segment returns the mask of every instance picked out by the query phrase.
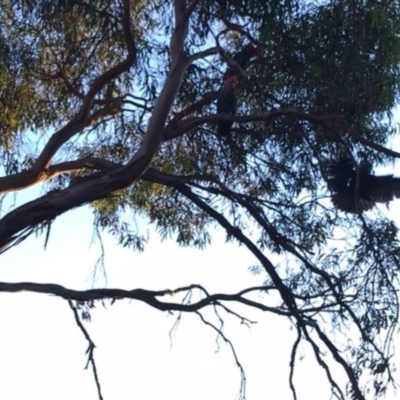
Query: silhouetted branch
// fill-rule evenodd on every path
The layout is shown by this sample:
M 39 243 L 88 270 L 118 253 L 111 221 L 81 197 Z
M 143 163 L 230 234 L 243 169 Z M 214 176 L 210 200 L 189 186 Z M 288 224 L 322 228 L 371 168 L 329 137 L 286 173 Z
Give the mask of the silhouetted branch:
M 86 352 L 88 355 L 88 362 L 85 369 L 87 369 L 89 362 L 92 366 L 93 372 L 97 389 L 98 395 L 100 400 L 104 400 L 101 391 L 101 387 L 98 375 L 96 364 L 94 358 L 94 351 L 95 347 L 96 347 L 89 334 L 85 328 L 80 320 L 77 309 L 71 300 L 68 301 L 69 306 L 73 312 L 75 319 L 76 323 L 84 335 L 88 343 L 88 348 Z
M 246 388 L 246 376 L 243 367 L 240 362 L 237 355 L 234 347 L 231 341 L 226 337 L 222 331 L 222 329 L 217 327 L 212 323 L 206 320 L 200 312 L 196 311 L 196 313 L 204 324 L 211 327 L 215 331 L 217 332 L 218 336 L 222 338 L 226 344 L 227 343 L 230 348 L 234 358 L 236 364 L 239 369 L 241 378 L 241 383 L 239 393 L 239 399 L 245 400 Z
M 340 388 L 331 375 L 330 369 L 321 356 L 321 351 L 315 342 L 310 337 L 307 327 L 309 326 L 313 329 L 317 329 L 318 335 L 321 340 L 329 350 L 335 359 L 344 369 L 349 379 L 356 400 L 365 400 L 359 388 L 357 379 L 353 370 L 350 366 L 340 355 L 338 351 L 331 341 L 322 332 L 319 328 L 317 323 L 301 313 L 297 306 L 293 295 L 289 288 L 286 287 L 272 264 L 256 246 L 245 236 L 241 230 L 233 226 L 226 218 L 203 201 L 186 186 L 175 184 L 173 187 L 194 203 L 200 208 L 213 218 L 226 230 L 228 234 L 234 237 L 241 243 L 245 245 L 261 263 L 266 270 L 272 281 L 276 286 L 291 316 L 295 318 L 297 326 L 303 333 L 312 346 L 317 361 L 324 369 L 331 385 L 340 395 L 343 400 L 344 398 Z
M 299 109 L 288 107 L 284 107 L 258 114 L 246 115 L 240 116 L 221 114 L 208 115 L 203 117 L 194 117 L 183 120 L 182 124 L 172 131 L 165 134 L 167 140 L 178 137 L 191 130 L 205 123 L 211 122 L 224 121 L 231 121 L 244 123 L 258 121 L 269 121 L 275 118 L 286 116 L 296 117 L 301 120 L 305 120 L 314 123 L 321 123 L 332 122 L 336 124 L 348 134 L 356 141 L 361 143 L 368 147 L 372 148 L 389 156 L 400 158 L 400 153 L 389 149 L 363 137 L 346 122 L 342 116 L 332 114 L 320 115 L 320 116 L 307 113 Z
M 297 400 L 297 396 L 295 386 L 293 380 L 295 365 L 295 361 L 298 347 L 300 343 L 301 339 L 301 330 L 297 328 L 297 336 L 295 341 L 292 347 L 290 362 L 289 367 L 290 365 L 289 382 L 290 388 L 292 392 L 294 400 Z
M 72 290 L 56 284 L 45 284 L 29 282 L 10 283 L 0 282 L 0 292 L 14 292 L 27 291 L 36 293 L 49 294 L 57 296 L 68 300 L 72 300 L 84 302 L 107 299 L 132 299 L 141 301 L 161 311 L 174 311 L 193 312 L 210 305 L 217 304 L 222 301 L 233 302 L 237 302 L 263 311 L 272 312 L 279 315 L 286 316 L 290 315 L 286 311 L 265 305 L 246 298 L 242 296 L 241 292 L 237 294 L 219 294 L 209 295 L 205 298 L 190 304 L 184 304 L 159 301 L 156 297 L 171 296 L 179 292 L 184 292 L 196 289 L 203 291 L 206 290 L 198 285 L 192 285 L 171 290 L 154 291 L 142 289 L 127 290 L 117 289 L 92 289 L 84 291 Z M 260 286 L 252 289 L 247 289 L 242 293 L 247 293 L 260 290 Z

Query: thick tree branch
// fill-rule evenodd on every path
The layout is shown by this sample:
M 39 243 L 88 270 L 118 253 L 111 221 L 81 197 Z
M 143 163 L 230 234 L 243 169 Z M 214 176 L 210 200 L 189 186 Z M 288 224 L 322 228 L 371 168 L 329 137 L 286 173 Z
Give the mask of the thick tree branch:
M 152 115 L 150 119 L 147 131 L 142 144 L 139 150 L 129 162 L 127 166 L 127 171 L 131 176 L 131 182 L 139 178 L 144 171 L 148 168 L 152 159 L 163 139 L 162 132 L 174 100 L 177 94 L 185 72 L 189 64 L 189 59 L 184 52 L 184 43 L 187 34 L 190 15 L 185 15 L 185 0 L 175 0 L 175 28 L 170 41 L 171 64 L 167 78 L 155 105 Z
M 26 170 L 0 179 L 0 193 L 5 193 L 32 186 L 40 182 L 43 182 L 63 173 L 72 172 L 87 169 L 97 169 L 114 168 L 121 165 L 119 165 L 105 159 L 93 157 L 86 157 L 84 158 L 55 164 L 50 166 L 41 173 L 39 177 L 35 180 L 35 174 L 34 169 Z M 1 189 L 4 187 L 3 192 Z
M 100 158 L 94 157 L 85 157 L 85 158 L 64 162 L 50 166 L 47 173 L 47 179 L 50 179 L 54 177 L 63 173 L 80 171 L 85 169 L 96 170 L 102 170 L 108 168 L 116 168 L 120 165 L 108 160 Z
M 19 233 L 23 234 L 26 230 L 46 221 L 50 221 L 65 212 L 86 203 L 107 197 L 113 193 L 127 186 L 130 182 L 129 176 L 125 175 L 121 173 L 121 167 L 103 174 L 97 175 L 88 180 L 76 185 L 64 189 L 51 192 L 37 199 L 27 203 L 5 215 L 0 221 L 0 251 L 4 251 L 4 246 L 10 246 L 14 240 L 19 239 Z

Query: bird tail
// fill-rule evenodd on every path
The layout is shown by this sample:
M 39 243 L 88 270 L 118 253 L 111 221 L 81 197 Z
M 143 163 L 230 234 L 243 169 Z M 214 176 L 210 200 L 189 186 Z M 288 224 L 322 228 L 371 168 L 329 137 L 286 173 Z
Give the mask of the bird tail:
M 357 200 L 355 194 L 349 193 L 336 193 L 332 195 L 331 200 L 335 207 L 345 212 L 357 214 L 372 209 L 375 203 L 371 199 L 359 198 Z
M 231 132 L 232 123 L 229 121 L 219 121 L 218 127 L 218 131 L 219 135 L 224 136 L 229 136 Z

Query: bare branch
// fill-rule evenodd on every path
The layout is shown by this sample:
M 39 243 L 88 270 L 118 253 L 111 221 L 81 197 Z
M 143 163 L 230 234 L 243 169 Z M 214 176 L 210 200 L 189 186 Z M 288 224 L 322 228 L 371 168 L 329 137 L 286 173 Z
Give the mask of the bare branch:
M 339 126 L 354 139 L 368 147 L 372 148 L 385 154 L 393 157 L 400 158 L 400 153 L 396 152 L 365 138 L 352 128 L 341 116 L 333 114 L 329 114 L 318 116 L 307 113 L 299 109 L 288 107 L 284 107 L 259 114 L 240 116 L 221 114 L 210 115 L 197 118 L 195 117 L 186 119 L 176 130 L 166 133 L 165 138 L 167 140 L 175 138 L 204 123 L 221 121 L 232 121 L 246 123 L 246 122 L 261 121 L 266 121 L 283 116 L 291 116 L 314 123 L 318 123 L 331 122 L 335 123 Z
M 297 350 L 301 340 L 301 330 L 297 328 L 297 336 L 295 341 L 292 347 L 291 357 L 290 362 L 290 366 L 289 383 L 291 391 L 292 391 L 294 400 L 297 400 L 297 396 L 295 386 L 293 382 L 293 378 L 295 365 L 295 362 Z
M 119 289 L 93 289 L 84 291 L 72 290 L 56 284 L 45 284 L 29 282 L 12 283 L 0 282 L 0 292 L 11 292 L 9 293 L 24 291 L 54 295 L 68 300 L 72 300 L 84 302 L 97 300 L 112 299 L 131 299 L 141 301 L 161 311 L 171 311 L 194 312 L 210 305 L 217 304 L 222 301 L 236 302 L 256 308 L 262 311 L 269 312 L 283 316 L 290 315 L 285 311 L 256 302 L 243 297 L 239 294 L 218 294 L 210 295 L 194 303 L 189 304 L 185 304 L 166 302 L 162 302 L 156 297 L 171 296 L 177 293 L 191 290 L 202 287 L 198 285 L 192 285 L 172 290 L 153 291 L 142 289 L 125 290 Z M 258 287 L 253 289 L 258 291 Z
M 189 57 L 189 62 L 191 63 L 199 59 L 205 58 L 210 55 L 218 53 L 219 49 L 218 47 L 213 47 L 208 49 L 194 54 Z
M 168 124 L 165 129 L 166 132 L 169 132 L 176 128 L 177 125 L 180 120 L 193 112 L 201 110 L 201 108 L 208 104 L 217 99 L 218 93 L 216 90 L 215 92 L 211 92 L 206 94 L 202 99 L 196 102 L 191 104 L 187 107 L 181 111 L 176 113 L 174 117 Z M 168 133 L 163 137 L 169 137 Z
M 96 347 L 90 336 L 80 320 L 77 310 L 72 301 L 69 300 L 68 303 L 74 315 L 76 323 L 84 335 L 88 343 L 88 347 L 87 351 L 88 357 L 88 361 L 92 366 L 94 376 L 98 394 L 100 400 L 103 400 L 103 396 L 102 396 L 100 383 L 97 370 L 96 364 L 94 359 L 94 355 L 93 355 L 95 347 Z
M 206 320 L 200 312 L 196 311 L 196 313 L 204 324 L 211 327 L 229 346 L 233 355 L 236 364 L 239 369 L 241 377 L 241 384 L 239 392 L 239 400 L 245 400 L 246 396 L 245 397 L 246 389 L 246 376 L 243 367 L 240 362 L 234 347 L 232 343 L 225 335 L 222 331 L 222 329 L 217 327 L 212 323 Z
M 163 140 L 162 132 L 174 100 L 177 94 L 185 72 L 189 64 L 189 59 L 184 53 L 184 43 L 187 34 L 189 17 L 185 17 L 185 0 L 175 0 L 175 29 L 172 35 L 170 44 L 171 58 L 171 64 L 166 81 L 156 102 L 153 113 L 150 119 L 147 132 L 140 148 L 127 165 L 127 170 L 131 177 L 131 182 L 139 178 L 148 167 L 155 153 Z

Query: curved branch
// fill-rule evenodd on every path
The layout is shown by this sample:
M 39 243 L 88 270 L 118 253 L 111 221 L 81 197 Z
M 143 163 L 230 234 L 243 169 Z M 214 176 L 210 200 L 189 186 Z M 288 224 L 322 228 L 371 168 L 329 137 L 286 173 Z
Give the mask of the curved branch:
M 135 63 L 137 56 L 137 50 L 131 28 L 131 17 L 130 0 L 123 0 L 123 15 L 122 20 L 123 34 L 128 54 L 125 60 L 124 60 L 98 77 L 92 84 L 87 94 L 86 95 L 77 118 L 85 120 L 89 113 L 90 107 L 94 98 L 98 92 L 104 88 L 106 84 L 128 70 Z
M 185 72 L 189 64 L 189 59 L 184 52 L 184 43 L 187 34 L 190 15 L 185 15 L 185 0 L 175 0 L 175 28 L 170 41 L 171 61 L 171 65 L 164 85 L 154 107 L 153 113 L 149 121 L 148 129 L 141 146 L 138 151 L 128 163 L 127 168 L 131 176 L 132 182 L 140 177 L 144 171 L 148 168 L 152 159 L 163 139 L 162 132 L 174 100 L 177 94 Z
M 73 300 L 83 302 L 108 299 L 131 299 L 141 301 L 156 309 L 163 311 L 171 311 L 194 312 L 210 305 L 217 304 L 222 301 L 237 302 L 267 312 L 271 312 L 278 315 L 289 316 L 287 312 L 242 297 L 241 293 L 233 294 L 219 294 L 209 295 L 197 302 L 190 304 L 185 304 L 166 302 L 162 302 L 156 297 L 171 296 L 179 292 L 202 288 L 197 285 L 192 285 L 172 290 L 153 291 L 142 289 L 127 290 L 117 289 L 94 289 L 83 291 L 69 289 L 57 284 L 45 284 L 29 282 L 10 283 L 4 282 L 0 282 L 0 292 L 7 292 L 11 293 L 25 291 L 36 293 L 49 294 L 54 295 L 69 300 Z M 255 288 L 247 289 L 246 292 L 250 290 L 259 290 L 259 286 Z
M 85 158 L 64 162 L 50 166 L 40 174 L 40 176 L 35 178 L 35 172 L 33 168 L 6 177 L 0 178 L 0 193 L 5 193 L 32 186 L 36 184 L 53 178 L 63 173 L 78 171 L 85 169 L 96 169 L 101 170 L 107 168 L 114 168 L 120 165 L 105 159 L 94 157 L 85 157 Z
M 104 88 L 106 84 L 123 73 L 128 71 L 135 62 L 137 57 L 137 52 L 136 47 L 131 29 L 131 17 L 129 0 L 123 0 L 123 17 L 122 22 L 123 28 L 123 32 L 127 50 L 127 57 L 122 61 L 109 70 L 106 71 L 96 79 L 93 82 L 82 103 L 82 106 L 75 119 L 68 124 L 73 126 L 76 125 L 76 129 L 62 129 L 51 137 L 49 141 L 44 148 L 35 165 L 35 169 L 39 172 L 48 166 L 50 160 L 57 150 L 76 133 L 86 126 L 89 118 L 89 114 L 92 102 L 97 93 Z

